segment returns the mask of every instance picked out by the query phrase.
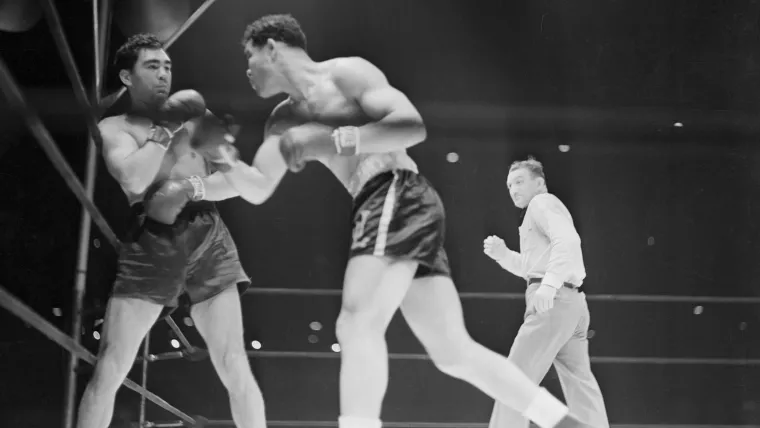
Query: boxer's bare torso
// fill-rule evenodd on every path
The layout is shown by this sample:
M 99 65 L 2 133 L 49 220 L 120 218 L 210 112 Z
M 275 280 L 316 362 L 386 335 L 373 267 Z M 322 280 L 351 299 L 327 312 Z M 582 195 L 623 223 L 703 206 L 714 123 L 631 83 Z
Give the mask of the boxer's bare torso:
M 362 126 L 372 121 L 362 109 L 357 101 L 347 96 L 344 89 L 339 87 L 331 70 L 341 61 L 351 60 L 346 58 L 338 58 L 319 63 L 324 69 L 324 79 L 317 85 L 312 88 L 306 100 L 300 101 L 289 99 L 278 105 L 273 116 L 279 118 L 272 126 L 279 127 L 280 133 L 290 127 L 309 122 L 317 122 L 331 127 L 352 126 Z M 417 172 L 417 166 L 404 149 L 392 152 L 375 154 L 361 154 L 354 156 L 344 156 L 336 155 L 322 158 L 318 160 L 327 167 L 344 186 L 352 196 L 356 195 L 363 185 L 371 178 L 383 172 L 394 169 L 405 169 Z
M 208 176 L 208 169 L 204 158 L 192 149 L 190 145 L 190 137 L 194 127 L 194 122 L 186 122 L 182 129 L 176 133 L 169 148 L 165 154 L 158 171 L 152 182 L 157 183 L 167 179 L 186 178 L 194 175 L 201 176 Z M 139 149 L 144 146 L 149 135 L 152 123 L 150 119 L 144 117 L 124 115 L 120 115 L 103 119 L 99 125 L 103 131 L 112 132 L 123 132 L 131 136 Z M 133 193 L 122 187 L 131 205 L 141 201 L 149 188 L 139 193 Z M 179 124 L 171 124 L 172 129 L 178 128 Z

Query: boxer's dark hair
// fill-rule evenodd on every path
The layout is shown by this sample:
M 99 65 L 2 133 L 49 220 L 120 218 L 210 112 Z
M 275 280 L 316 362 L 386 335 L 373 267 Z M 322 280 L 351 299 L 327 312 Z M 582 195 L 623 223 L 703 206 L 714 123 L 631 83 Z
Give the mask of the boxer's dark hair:
M 307 42 L 306 37 L 297 20 L 291 14 L 276 14 L 263 16 L 247 26 L 245 30 L 242 42 L 243 48 L 250 41 L 256 47 L 260 47 L 266 44 L 268 39 L 272 39 L 276 41 L 283 42 L 289 46 L 299 48 L 305 51 L 307 47 Z
M 528 170 L 531 174 L 534 179 L 540 177 L 545 180 L 546 178 L 543 170 L 543 166 L 541 162 L 537 161 L 533 156 L 529 156 L 527 160 L 517 161 L 513 162 L 510 167 L 508 172 L 512 172 L 519 169 L 524 169 Z
M 117 71 L 126 70 L 132 70 L 136 63 L 141 49 L 147 49 L 154 50 L 163 49 L 163 44 L 155 35 L 148 33 L 141 33 L 130 36 L 126 42 L 118 49 L 115 55 L 114 65 Z

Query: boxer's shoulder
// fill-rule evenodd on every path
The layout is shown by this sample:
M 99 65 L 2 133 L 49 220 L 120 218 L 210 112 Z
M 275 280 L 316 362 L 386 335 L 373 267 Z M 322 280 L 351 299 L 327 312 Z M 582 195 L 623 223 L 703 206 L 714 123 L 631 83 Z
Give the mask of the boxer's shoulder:
M 106 117 L 100 120 L 98 124 L 102 131 L 104 129 L 113 130 L 121 130 L 125 126 L 126 122 L 124 115 L 120 115 L 116 116 L 112 116 Z
M 110 140 L 120 140 L 124 134 L 128 134 L 134 138 L 133 132 L 131 132 L 130 127 L 124 115 L 120 115 L 118 116 L 113 116 L 102 119 L 98 124 L 99 129 L 106 143 Z
M 98 123 L 101 130 L 106 129 L 113 132 L 125 132 L 131 134 L 139 133 L 148 130 L 152 123 L 149 119 L 140 117 L 132 117 L 125 114 L 104 118 Z
M 335 85 L 345 92 L 351 92 L 366 89 L 366 86 L 376 83 L 383 83 L 387 82 L 386 76 L 379 68 L 369 61 L 361 57 L 342 57 L 333 60 L 332 74 Z

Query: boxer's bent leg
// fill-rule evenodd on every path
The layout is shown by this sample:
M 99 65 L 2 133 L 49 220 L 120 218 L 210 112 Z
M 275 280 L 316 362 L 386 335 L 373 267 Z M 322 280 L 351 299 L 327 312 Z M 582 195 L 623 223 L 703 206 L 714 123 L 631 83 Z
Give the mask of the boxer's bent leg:
M 388 381 L 388 361 L 385 334 L 387 327 L 405 295 L 418 268 L 419 253 L 429 251 L 439 240 L 428 237 L 427 230 L 431 224 L 438 222 L 440 215 L 427 208 L 438 202 L 437 196 L 430 197 L 420 176 L 410 171 L 389 171 L 377 175 L 366 183 L 354 200 L 353 213 L 353 230 L 349 261 L 344 280 L 343 303 L 337 326 L 337 335 L 341 348 L 340 394 L 341 406 L 340 428 L 359 428 L 380 427 L 380 413 Z
M 337 322 L 336 333 L 341 348 L 340 397 L 341 427 L 359 427 L 380 426 L 380 413 L 388 382 L 388 356 L 385 335 L 388 326 L 411 284 L 418 263 L 412 261 L 392 261 L 382 256 L 360 255 L 351 258 L 348 264 L 344 281 L 342 308 Z
M 191 315 L 199 332 L 206 342 L 211 360 L 223 384 L 228 391 L 233 419 L 238 428 L 266 428 L 265 406 L 261 391 L 252 373 L 244 344 L 243 323 L 240 295 L 247 287 L 249 279 L 241 266 L 235 244 L 217 213 L 209 213 L 194 221 L 202 225 L 197 229 L 204 235 L 202 244 L 198 246 L 188 272 L 187 293 L 192 304 Z
M 125 379 L 132 367 L 141 342 L 160 314 L 163 306 L 149 301 L 134 298 L 112 297 L 108 304 L 104 321 L 99 355 L 93 375 L 84 392 L 79 408 L 77 428 L 108 428 L 112 418 L 115 397 L 118 389 Z
M 541 400 L 540 416 L 531 418 L 542 428 L 553 427 L 567 414 L 567 407 L 555 398 L 550 396 L 514 364 L 505 357 L 498 354 L 477 343 L 471 338 L 466 329 L 460 300 L 453 282 L 449 277 L 438 275 L 415 279 L 401 306 L 401 310 L 411 329 L 424 346 L 438 368 L 449 375 L 466 381 L 495 399 L 523 413 L 532 406 L 536 406 L 536 400 Z

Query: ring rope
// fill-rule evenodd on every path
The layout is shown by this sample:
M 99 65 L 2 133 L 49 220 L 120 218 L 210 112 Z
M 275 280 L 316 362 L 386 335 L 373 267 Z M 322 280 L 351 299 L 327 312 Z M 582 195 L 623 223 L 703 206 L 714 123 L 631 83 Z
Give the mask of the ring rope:
M 48 338 L 64 348 L 81 359 L 93 365 L 95 364 L 98 359 L 84 347 L 76 342 L 72 337 L 68 336 L 13 295 L 7 291 L 4 287 L 0 286 L 0 305 L 15 315 L 26 323 L 34 327 Z M 142 395 L 162 408 L 178 417 L 184 421 L 194 425 L 195 419 L 172 406 L 167 402 L 130 379 L 126 379 L 123 384 L 130 389 Z
M 399 422 L 383 421 L 383 427 L 394 428 L 487 428 L 490 424 L 479 422 Z M 758 428 L 754 425 L 703 425 L 649 424 L 610 424 L 610 428 Z M 275 420 L 271 421 L 267 421 L 267 426 L 276 427 L 292 427 L 337 428 L 339 424 L 335 421 L 309 421 L 287 420 Z M 147 422 L 144 428 L 180 428 L 189 426 L 180 421 L 170 421 L 166 422 Z M 204 427 L 234 427 L 234 421 L 230 420 L 208 420 L 204 422 Z
M 760 297 L 730 297 L 708 296 L 686 296 L 664 295 L 640 295 L 632 294 L 628 295 L 622 294 L 618 295 L 614 294 L 591 294 L 585 296 L 588 301 L 650 302 L 693 303 L 751 304 L 760 304 Z M 250 287 L 245 294 L 280 295 L 329 296 L 342 296 L 342 289 L 315 289 L 293 288 L 279 288 L 275 287 L 265 288 Z M 459 296 L 463 299 L 491 299 L 514 300 L 525 300 L 525 293 L 479 292 L 460 292 Z
M 591 362 L 595 364 L 638 364 L 661 365 L 708 365 L 739 366 L 760 366 L 760 359 L 754 358 L 711 358 L 677 357 L 607 357 L 591 356 Z M 325 351 L 272 351 L 250 350 L 246 352 L 249 357 L 260 358 L 300 358 L 331 359 L 340 358 L 340 353 Z M 153 362 L 170 360 L 185 359 L 192 361 L 200 361 L 209 355 L 207 350 L 196 347 L 189 351 L 173 351 L 155 354 L 149 354 L 147 358 L 148 362 Z M 409 353 L 389 353 L 388 357 L 392 360 L 432 360 L 427 354 Z M 144 357 L 140 357 L 138 361 L 142 361 Z

